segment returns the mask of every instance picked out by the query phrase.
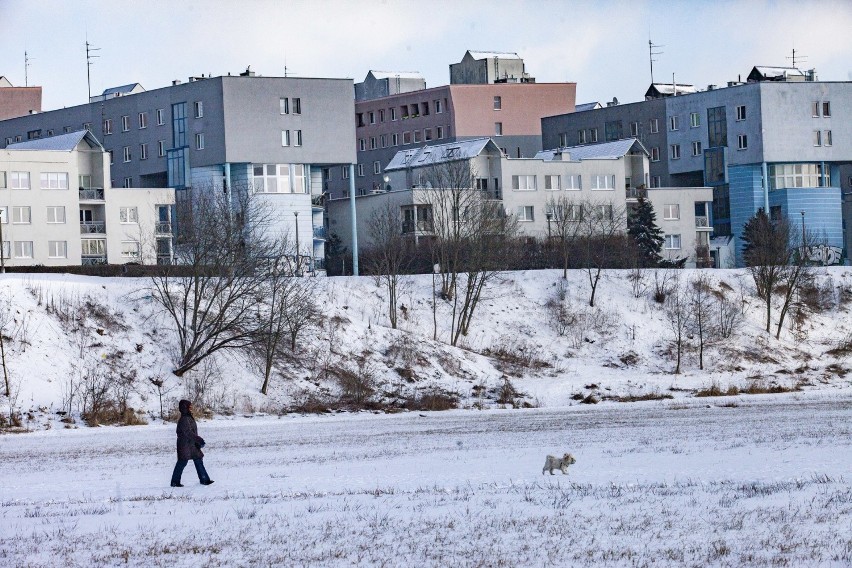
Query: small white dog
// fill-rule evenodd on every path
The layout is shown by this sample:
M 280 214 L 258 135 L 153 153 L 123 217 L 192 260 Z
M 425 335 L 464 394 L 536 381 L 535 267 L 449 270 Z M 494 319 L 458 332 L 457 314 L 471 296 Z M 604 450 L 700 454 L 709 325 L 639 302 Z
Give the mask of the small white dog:
M 552 476 L 554 469 L 560 469 L 563 474 L 567 474 L 567 470 L 569 465 L 576 463 L 575 458 L 567 452 L 561 459 L 551 455 L 548 455 L 542 471 L 542 475 L 548 470 Z

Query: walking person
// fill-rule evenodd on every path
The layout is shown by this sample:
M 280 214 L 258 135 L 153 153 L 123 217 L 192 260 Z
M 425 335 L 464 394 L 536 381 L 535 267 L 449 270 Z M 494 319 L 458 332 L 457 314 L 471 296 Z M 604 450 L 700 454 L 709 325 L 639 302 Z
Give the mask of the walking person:
M 193 460 L 201 485 L 209 485 L 213 483 L 206 471 L 203 462 L 204 453 L 200 450 L 205 444 L 204 440 L 197 433 L 196 423 L 191 413 L 192 405 L 189 400 L 181 400 L 179 404 L 180 418 L 177 425 L 177 461 L 171 479 L 171 487 L 184 487 L 180 482 L 182 473 L 189 460 Z

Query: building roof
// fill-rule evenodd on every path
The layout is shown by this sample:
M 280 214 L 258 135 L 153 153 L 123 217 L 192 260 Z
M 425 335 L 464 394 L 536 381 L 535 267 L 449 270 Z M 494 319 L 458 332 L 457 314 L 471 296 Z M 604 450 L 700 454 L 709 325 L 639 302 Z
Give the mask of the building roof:
M 575 105 L 575 112 L 579 112 L 591 110 L 595 110 L 604 107 L 600 102 L 594 101 L 596 102 L 584 103 Z
M 785 80 L 789 77 L 805 78 L 806 74 L 798 68 L 792 67 L 760 66 L 755 66 L 749 74 L 748 79 L 755 81 L 770 80 L 781 81 Z
M 479 155 L 489 144 L 494 152 L 500 153 L 499 147 L 489 138 L 477 138 L 442 144 L 398 151 L 387 165 L 385 171 L 397 170 L 415 167 L 422 167 L 445 162 L 471 159 Z
M 420 72 L 402 72 L 384 71 L 370 70 L 370 72 L 374 78 L 379 79 L 395 78 L 408 79 L 424 79 Z
M 647 150 L 640 141 L 634 138 L 627 138 L 614 141 L 587 145 L 560 148 L 541 151 L 536 154 L 533 158 L 547 161 L 555 159 L 556 154 L 568 154 L 571 161 L 577 161 L 593 159 L 616 159 L 621 158 L 633 152 L 637 149 L 647 155 Z
M 660 83 L 653 83 L 646 92 L 645 97 L 654 95 L 661 96 L 670 96 L 678 94 L 688 94 L 698 92 L 694 85 L 686 84 Z
M 80 142 L 85 139 L 90 147 L 99 149 L 105 151 L 92 133 L 87 130 L 81 130 L 73 132 L 50 137 L 31 140 L 10 144 L 5 148 L 8 150 L 31 150 L 64 151 L 70 152 L 77 148 Z
M 141 84 L 137 83 L 130 84 L 121 86 L 105 89 L 102 94 L 104 96 L 120 93 L 125 94 L 133 92 L 137 87 L 142 88 Z
M 11 87 L 13 86 L 11 82 L 4 76 L 0 76 L 0 87 Z
M 472 57 L 477 60 L 482 59 L 490 58 L 509 59 L 522 59 L 517 53 L 511 52 L 482 51 L 468 50 Z

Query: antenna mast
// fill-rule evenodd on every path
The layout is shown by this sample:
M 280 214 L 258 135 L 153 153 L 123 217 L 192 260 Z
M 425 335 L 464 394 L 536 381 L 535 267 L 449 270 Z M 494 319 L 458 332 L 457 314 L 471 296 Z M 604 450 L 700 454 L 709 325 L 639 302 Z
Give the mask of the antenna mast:
M 656 48 L 665 47 L 662 45 L 657 45 L 653 44 L 649 36 L 648 46 L 649 44 L 649 58 L 650 66 L 651 82 L 653 85 L 654 81 L 653 63 L 656 61 L 653 56 L 662 54 L 662 51 L 654 52 L 653 50 Z
M 86 40 L 85 44 L 86 48 L 87 70 L 87 76 L 88 92 L 89 100 L 91 100 L 91 90 L 90 69 L 93 63 L 92 60 L 94 58 L 98 58 L 98 55 L 92 55 L 92 52 L 101 50 L 97 48 L 92 47 L 90 43 Z
M 30 62 L 32 59 L 28 57 L 28 54 L 26 50 L 25 50 L 24 56 L 25 54 L 25 87 L 28 87 L 28 69 L 30 65 Z
M 793 48 L 792 51 L 792 57 L 786 57 L 786 59 L 791 60 L 792 60 L 792 66 L 793 68 L 797 68 L 796 61 L 797 63 L 797 53 L 795 48 Z M 800 63 L 807 61 L 807 56 L 803 56 L 799 55 L 798 58 Z

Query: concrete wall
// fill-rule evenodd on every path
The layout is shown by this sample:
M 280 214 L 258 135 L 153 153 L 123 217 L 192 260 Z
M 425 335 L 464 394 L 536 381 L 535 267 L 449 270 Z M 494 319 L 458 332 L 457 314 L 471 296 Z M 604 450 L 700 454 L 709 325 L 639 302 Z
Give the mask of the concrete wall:
M 460 63 L 450 64 L 450 84 L 485 84 L 494 83 L 496 79 L 511 78 L 521 79 L 524 73 L 524 61 L 518 58 L 507 59 L 497 57 L 493 58 L 475 59 L 467 52 Z
M 139 262 L 145 264 L 156 264 L 157 260 L 156 237 L 166 238 L 172 235 L 167 231 L 158 231 L 158 205 L 175 205 L 175 193 L 173 189 L 126 188 L 111 188 L 106 191 L 106 234 L 108 263 L 117 264 L 132 262 Z M 134 241 L 140 244 L 141 259 L 122 255 L 122 241 Z M 121 222 L 120 211 L 122 207 L 135 207 L 138 215 L 138 223 Z
M 696 246 L 699 238 L 708 241 L 713 232 L 707 227 L 697 227 L 695 208 L 695 203 L 704 203 L 709 216 L 710 205 L 712 201 L 712 189 L 695 187 L 679 188 L 656 188 L 648 190 L 647 197 L 655 211 L 657 224 L 665 235 L 681 235 L 681 246 L 680 250 L 666 249 L 661 250 L 663 257 L 672 260 L 683 258 L 687 259 L 686 267 L 692 268 L 696 267 Z M 677 218 L 666 219 L 664 213 L 667 205 L 678 205 L 679 214 Z
M 0 87 L 0 120 L 4 120 L 36 113 L 41 112 L 42 100 L 42 87 L 38 86 L 34 87 Z
M 364 81 L 354 85 L 355 95 L 355 100 L 360 101 L 369 100 L 388 96 L 396 94 L 426 89 L 426 84 L 425 79 L 402 76 L 376 79 L 371 72 L 368 74 Z

